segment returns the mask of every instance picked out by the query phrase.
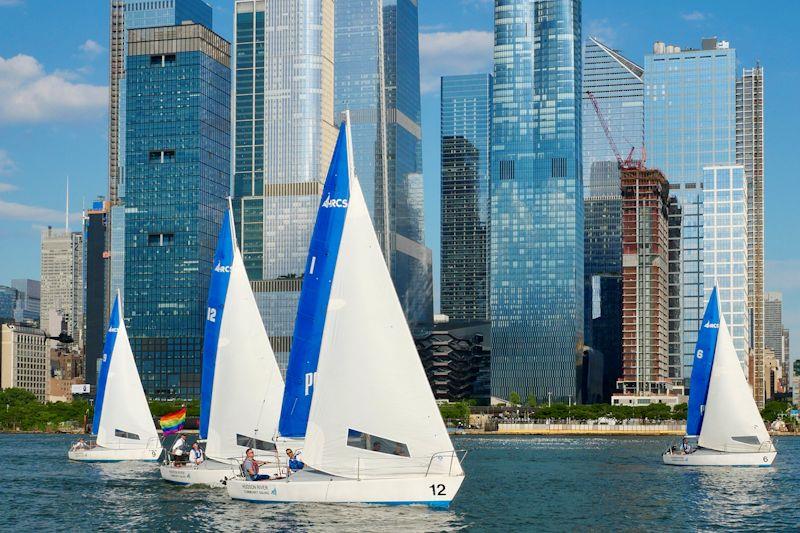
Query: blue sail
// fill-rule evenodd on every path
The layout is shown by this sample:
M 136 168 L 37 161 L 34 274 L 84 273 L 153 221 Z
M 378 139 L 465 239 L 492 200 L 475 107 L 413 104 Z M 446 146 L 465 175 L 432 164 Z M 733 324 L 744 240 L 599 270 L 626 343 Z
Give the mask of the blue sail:
M 286 384 L 278 430 L 283 437 L 301 438 L 305 436 L 313 391 L 313 387 L 332 284 L 350 196 L 346 128 L 342 123 L 326 179 L 311 240 L 299 303 L 286 377 Z
M 686 434 L 690 436 L 699 436 L 703 421 L 705 409 L 720 324 L 720 311 L 718 301 L 717 287 L 712 292 L 704 314 L 696 345 L 690 384 L 690 395 L 689 399 Z
M 231 214 L 228 210 L 224 216 L 214 257 L 208 296 L 204 334 L 201 391 L 201 412 L 199 430 L 199 438 L 206 440 L 207 436 L 218 344 L 221 324 L 235 251 L 233 231 L 231 220 Z
M 101 365 L 97 385 L 97 391 L 94 406 L 94 413 L 92 425 L 92 433 L 96 435 L 100 424 L 110 363 L 116 341 L 117 334 L 120 323 L 120 298 L 118 293 L 113 305 L 103 351 Z

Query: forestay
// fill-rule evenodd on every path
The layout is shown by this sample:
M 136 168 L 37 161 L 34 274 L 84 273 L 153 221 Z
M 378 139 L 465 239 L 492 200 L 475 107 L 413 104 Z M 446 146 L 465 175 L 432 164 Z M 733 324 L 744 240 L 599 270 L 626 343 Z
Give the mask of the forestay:
M 701 447 L 728 452 L 745 452 L 766 451 L 765 447 L 772 448 L 767 444 L 770 439 L 744 375 L 724 317 L 720 312 L 719 331 L 706 404 L 705 414 L 698 442 Z
M 143 389 L 130 345 L 122 315 L 120 297 L 117 293 L 112 310 L 101 363 L 93 424 L 93 430 L 97 435 L 97 444 L 105 448 L 118 449 L 159 448 L 160 444 L 158 436 Z
M 201 419 L 207 440 L 206 453 L 208 457 L 220 459 L 241 457 L 247 447 L 262 449 L 275 449 L 271 442 L 275 438 L 284 384 L 251 288 L 236 240 L 232 214 L 229 210 L 224 219 L 214 260 L 206 315 L 202 401 L 207 407 L 207 417 Z
M 346 171 L 327 179 L 349 180 L 349 197 L 324 197 L 319 210 L 342 210 L 346 216 L 327 309 L 304 452 L 306 463 L 322 471 L 349 478 L 384 478 L 431 473 L 460 475 L 462 471 L 424 372 L 386 265 L 358 182 L 349 163 Z M 342 124 L 336 151 L 343 150 L 343 135 L 347 146 L 347 162 L 353 161 L 349 137 L 349 125 Z

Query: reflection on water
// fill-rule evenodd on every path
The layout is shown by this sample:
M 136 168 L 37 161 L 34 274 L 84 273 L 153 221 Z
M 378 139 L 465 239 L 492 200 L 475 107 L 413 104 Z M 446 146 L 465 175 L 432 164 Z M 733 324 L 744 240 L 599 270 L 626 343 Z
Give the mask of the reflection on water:
M 468 476 L 450 511 L 433 510 L 425 507 L 389 507 L 366 505 L 326 505 L 320 504 L 262 505 L 230 500 L 224 490 L 180 487 L 162 482 L 153 463 L 74 463 L 65 459 L 71 438 L 51 435 L 0 435 L 0 530 L 91 530 L 238 531 L 246 529 L 301 531 L 418 531 L 487 530 L 530 531 L 597 530 L 794 529 L 800 522 L 800 511 L 794 501 L 800 492 L 800 439 L 783 439 L 773 468 L 698 468 L 662 466 L 660 456 L 671 437 L 606 438 L 590 437 L 457 438 L 456 447 L 470 450 L 464 466 Z

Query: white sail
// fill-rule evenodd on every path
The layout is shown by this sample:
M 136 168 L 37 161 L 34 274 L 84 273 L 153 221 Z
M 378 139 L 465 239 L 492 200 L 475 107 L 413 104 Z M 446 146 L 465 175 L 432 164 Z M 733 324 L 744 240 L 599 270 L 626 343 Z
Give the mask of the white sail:
M 284 383 L 248 279 L 242 258 L 233 234 L 233 226 L 229 218 L 231 237 L 219 245 L 232 247 L 232 263 L 228 265 L 215 264 L 215 275 L 229 275 L 224 302 L 218 313 L 209 313 L 206 322 L 220 320 L 215 362 L 213 366 L 213 390 L 210 401 L 206 451 L 207 457 L 221 459 L 241 457 L 248 446 L 258 450 L 274 449 L 272 442 L 275 437 L 284 389 Z
M 100 371 L 103 381 L 102 400 L 96 400 L 96 409 L 100 409 L 96 432 L 98 445 L 106 448 L 121 449 L 160 448 L 159 438 L 139 376 L 122 315 L 118 295 L 111 317 L 108 334 L 110 338 L 104 349 L 103 364 L 107 364 L 107 368 Z
M 770 438 L 746 380 L 724 317 L 720 314 L 719 330 L 705 409 L 705 414 L 698 442 L 701 447 L 719 451 L 733 452 L 771 451 Z
M 324 472 L 350 478 L 375 478 L 450 472 L 458 476 L 462 471 L 423 369 L 386 265 L 358 182 L 349 166 L 350 194 L 349 202 L 330 198 L 322 208 L 347 208 L 326 317 L 316 376 L 313 381 L 314 390 L 303 457 L 309 465 Z M 348 161 L 353 162 L 348 129 Z

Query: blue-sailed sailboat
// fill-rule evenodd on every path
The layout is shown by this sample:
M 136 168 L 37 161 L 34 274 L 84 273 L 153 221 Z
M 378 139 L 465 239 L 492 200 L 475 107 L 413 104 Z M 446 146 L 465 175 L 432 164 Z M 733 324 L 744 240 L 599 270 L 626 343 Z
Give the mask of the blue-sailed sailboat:
M 692 371 L 685 443 L 681 448 L 671 448 L 661 456 L 666 464 L 688 466 L 770 466 L 777 453 L 763 422 L 737 356 L 734 344 L 724 317 L 720 310 L 717 287 L 712 292 L 699 331 Z

